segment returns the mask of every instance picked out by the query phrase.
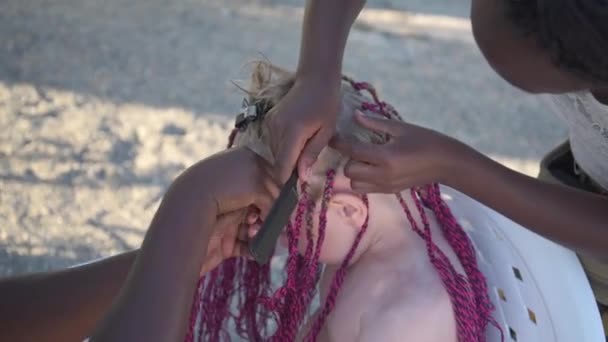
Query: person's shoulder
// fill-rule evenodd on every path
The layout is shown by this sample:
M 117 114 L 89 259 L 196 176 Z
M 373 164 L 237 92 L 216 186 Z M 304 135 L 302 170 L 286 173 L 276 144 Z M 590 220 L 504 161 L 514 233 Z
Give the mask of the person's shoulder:
M 556 102 L 572 104 L 574 104 L 578 101 L 580 101 L 584 99 L 589 95 L 589 91 L 578 91 L 574 92 L 570 92 L 557 94 L 549 94 L 545 96 Z
M 598 109 L 608 111 L 608 105 L 601 102 L 597 99 L 591 91 L 587 90 L 580 91 L 558 94 L 552 94 L 548 96 L 556 101 L 561 102 L 566 102 L 576 104 L 578 104 L 580 108 L 582 104 L 583 107 L 591 107 L 596 110 Z
M 456 323 L 451 302 L 448 293 L 444 290 L 430 293 L 422 291 L 395 291 L 394 295 L 378 302 L 375 310 L 368 310 L 367 315 L 362 315 L 358 341 L 376 341 L 381 337 L 383 341 L 401 341 L 405 340 L 420 341 L 455 341 L 456 331 Z
M 553 94 L 545 96 L 546 101 L 553 110 L 557 114 L 566 120 L 571 125 L 585 125 L 589 122 L 595 120 L 599 117 L 604 117 L 608 116 L 608 106 L 597 100 L 591 92 L 587 91 L 578 91 L 576 92 L 572 92 L 560 94 Z

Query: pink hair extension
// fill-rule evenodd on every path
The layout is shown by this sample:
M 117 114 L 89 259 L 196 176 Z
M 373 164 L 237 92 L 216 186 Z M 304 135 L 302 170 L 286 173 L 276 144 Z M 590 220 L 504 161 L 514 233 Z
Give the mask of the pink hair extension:
M 501 340 L 505 340 L 503 331 L 491 315 L 494 308 L 489 298 L 486 279 L 478 267 L 474 249 L 468 237 L 451 212 L 449 208 L 441 198 L 438 184 L 432 184 L 425 187 L 426 197 L 421 196 L 421 191 L 412 190 L 411 195 L 414 200 L 425 227 L 424 232 L 418 228 L 407 205 L 401 195 L 397 195 L 412 228 L 426 242 L 429 259 L 437 270 L 452 301 L 457 324 L 459 341 L 485 341 L 485 329 L 488 322 L 500 330 Z M 421 198 L 426 207 L 434 213 L 441 227 L 444 236 L 457 256 L 465 271 L 466 278 L 457 273 L 446 256 L 433 242 L 427 217 L 420 203 Z M 379 114 L 389 118 L 401 120 L 397 112 L 389 105 L 380 101 L 373 86 L 365 82 L 355 82 L 348 78 L 344 78 L 357 91 L 366 90 L 372 97 L 375 103 L 362 102 L 361 109 Z
M 352 247 L 343 261 L 333 280 L 323 308 L 313 325 L 313 326 L 306 340 L 311 342 L 315 341 L 323 326 L 327 317 L 335 305 L 337 295 L 342 286 L 346 273 L 346 271 L 354 254 L 354 253 L 367 229 L 369 221 L 369 204 L 367 196 L 363 196 L 363 200 L 368 210 L 368 214 L 361 228 L 356 237 Z
M 305 212 L 309 207 L 308 198 L 305 194 L 298 203 L 295 219 L 293 224 L 289 224 L 287 228 L 288 248 L 289 256 L 287 260 L 287 279 L 283 289 L 285 289 L 284 299 L 281 306 L 277 308 L 279 320 L 279 329 L 271 340 L 276 341 L 285 341 L 294 340 L 297 334 L 300 321 L 298 318 L 304 315 L 305 308 L 302 307 L 303 302 L 307 299 L 305 293 L 298 293 L 302 284 L 306 283 L 311 274 L 302 269 L 304 262 L 298 251 L 298 243 Z M 319 239 L 322 241 L 321 233 Z
M 315 206 L 314 202 L 308 194 L 306 183 L 302 187 L 303 191 L 293 220 L 287 226 L 288 250 L 289 254 L 286 263 L 287 276 L 284 284 L 272 294 L 270 290 L 270 265 L 260 266 L 252 261 L 242 258 L 228 259 L 200 281 L 194 302 L 186 341 L 193 341 L 196 329 L 197 317 L 201 317 L 198 332 L 198 341 L 219 341 L 230 340 L 226 322 L 234 318 L 237 334 L 246 339 L 256 341 L 276 341 L 283 342 L 295 340 L 301 328 L 302 322 L 314 297 L 320 274 L 319 258 L 326 228 L 328 204 L 332 194 L 335 171 L 331 169 L 328 173 L 321 203 L 319 225 L 319 236 L 314 244 L 311 230 L 312 224 L 312 216 Z M 305 256 L 300 255 L 298 251 L 298 242 L 301 228 L 305 223 L 307 227 L 307 242 Z M 276 331 L 268 337 L 266 329 L 270 320 L 275 320 L 277 327 Z M 331 298 L 335 297 L 342 281 L 341 279 L 332 287 Z M 346 259 L 350 260 L 364 230 L 363 229 Z M 317 325 L 321 328 L 324 318 L 333 306 L 334 298 L 332 304 L 326 305 L 325 314 Z M 232 298 L 236 298 L 237 313 L 232 313 L 230 308 Z M 343 280 L 348 260 L 338 272 Z
M 257 341 L 263 341 L 260 332 L 266 332 L 267 324 L 265 320 L 268 316 L 263 313 L 259 316 L 256 308 L 252 303 L 261 297 L 267 297 L 270 289 L 270 265 L 260 266 L 256 263 L 242 258 L 236 258 L 224 261 L 221 265 L 199 280 L 191 311 L 188 330 L 185 338 L 185 342 L 193 342 L 195 329 L 198 316 L 202 317 L 198 334 L 198 341 L 210 341 L 229 340 L 229 336 L 224 324 L 228 317 L 235 318 L 237 334 L 242 335 L 247 335 L 250 340 Z M 234 317 L 230 310 L 230 302 L 235 293 L 240 307 L 245 314 Z M 228 148 L 232 147 L 238 130 L 234 128 L 229 137 Z
M 450 209 L 441 198 L 439 187 L 437 184 L 426 186 L 426 196 L 422 196 L 418 193 L 426 207 L 432 210 L 441 226 L 444 235 L 461 262 L 466 273 L 475 298 L 477 309 L 480 314 L 477 318 L 479 327 L 483 327 L 489 323 L 498 328 L 501 334 L 503 333 L 498 324 L 491 315 L 494 308 L 487 295 L 488 291 L 484 275 L 478 268 L 475 255 L 475 251 L 471 242 L 465 232 L 460 226 L 454 217 Z
M 319 217 L 319 235 L 315 244 L 311 231 L 316 204 L 308 195 L 306 183 L 302 187 L 302 194 L 293 220 L 286 228 L 288 243 L 288 255 L 285 266 L 286 280 L 275 292 L 271 290 L 270 265 L 260 266 L 253 261 L 243 258 L 236 258 L 225 261 L 214 270 L 199 280 L 192 307 L 186 341 L 193 342 L 197 334 L 199 341 L 230 341 L 228 321 L 234 320 L 236 334 L 248 340 L 285 342 L 295 340 L 300 332 L 302 323 L 315 293 L 320 274 L 319 258 L 327 223 L 327 209 L 332 193 L 335 170 L 329 170 L 324 188 Z M 487 323 L 491 323 L 499 329 L 503 340 L 503 332 L 490 315 L 493 308 L 488 296 L 486 280 L 478 268 L 474 250 L 470 240 L 441 197 L 438 185 L 432 184 L 421 189 L 412 189 L 411 194 L 423 222 L 422 230 L 417 224 L 401 195 L 397 195 L 412 228 L 425 242 L 429 259 L 436 269 L 451 299 L 456 319 L 459 341 L 470 342 L 483 341 Z M 306 341 L 315 341 L 333 308 L 350 262 L 368 225 L 368 215 L 354 242 L 332 281 L 328 295 L 311 329 L 306 336 Z M 423 206 L 432 211 L 440 225 L 446 239 L 463 265 L 466 277 L 458 273 L 445 255 L 432 240 L 429 222 Z M 380 101 L 373 86 L 363 82 L 359 83 L 344 77 L 358 91 L 367 91 L 373 99 L 373 103 L 362 103 L 361 109 L 379 114 L 391 119 L 401 120 L 396 110 L 388 104 Z M 298 253 L 298 241 L 303 224 L 306 228 L 306 249 L 303 256 Z M 238 132 L 235 128 L 230 135 L 228 148 L 232 146 Z M 268 327 L 271 321 L 276 322 L 276 329 L 270 334 Z M 367 196 L 362 198 L 369 209 Z M 196 328 L 198 317 L 201 324 Z
M 201 292 L 198 290 L 202 287 L 204 278 L 202 276 L 198 282 L 196 288 L 195 296 L 193 302 L 191 312 L 189 318 L 189 323 L 187 332 L 185 338 L 185 342 L 190 342 L 194 341 L 194 331 L 193 327 L 195 327 L 197 318 L 199 313 L 199 303 L 201 299 Z
M 429 223 L 426 215 L 414 191 L 412 189 L 412 197 L 421 216 L 424 227 L 424 231 L 419 229 L 402 197 L 398 194 L 398 198 L 402 205 L 412 227 L 423 239 L 427 245 L 427 249 L 431 262 L 437 270 L 452 301 L 458 330 L 458 335 L 459 341 L 479 341 L 485 331 L 479 331 L 478 320 L 477 318 L 479 314 L 474 299 L 474 294 L 470 288 L 465 277 L 457 273 L 443 252 L 433 243 Z

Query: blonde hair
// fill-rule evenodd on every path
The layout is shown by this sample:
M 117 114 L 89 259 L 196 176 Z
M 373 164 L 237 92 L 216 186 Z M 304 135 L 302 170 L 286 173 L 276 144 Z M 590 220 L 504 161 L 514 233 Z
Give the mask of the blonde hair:
M 248 94 L 248 102 L 253 105 L 257 104 L 268 110 L 261 119 L 249 123 L 245 129 L 237 134 L 235 141 L 235 146 L 247 146 L 271 163 L 274 163 L 274 157 L 270 145 L 271 134 L 268 123 L 276 113 L 273 109 L 276 105 L 291 89 L 295 82 L 295 74 L 264 61 L 259 61 L 254 63 L 249 89 L 240 88 Z M 371 110 L 365 110 L 363 104 L 377 101 L 373 96 L 367 96 L 355 87 L 357 83 L 344 75 L 341 86 L 341 93 L 342 101 L 340 111 L 337 116 L 336 131 L 342 136 L 348 139 L 354 139 L 358 141 L 379 144 L 384 144 L 390 139 L 387 135 L 365 129 L 354 121 L 355 110 L 359 110 L 368 115 L 386 118 L 390 120 L 401 120 L 398 114 L 390 105 L 383 103 L 384 108 L 383 115 Z M 334 150 L 325 148 L 320 157 L 332 167 L 336 166 L 345 159 Z

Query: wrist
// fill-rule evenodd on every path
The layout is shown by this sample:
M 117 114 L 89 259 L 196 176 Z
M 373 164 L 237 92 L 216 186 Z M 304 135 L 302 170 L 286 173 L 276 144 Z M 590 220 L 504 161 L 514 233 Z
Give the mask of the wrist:
M 338 92 L 340 87 L 342 75 L 339 68 L 333 70 L 330 68 L 322 68 L 318 70 L 297 70 L 295 80 L 296 84 L 301 84 L 309 89 L 314 89 L 325 92 Z
M 442 168 L 444 174 L 441 176 L 442 183 L 460 191 L 464 191 L 468 184 L 470 184 L 472 179 L 475 178 L 474 171 L 482 167 L 481 162 L 483 156 L 477 151 L 471 147 L 458 141 L 454 149 L 446 159 L 448 163 L 446 167 Z
M 148 255 L 153 254 L 159 271 L 164 270 L 171 273 L 175 281 L 187 281 L 198 275 L 202 266 L 208 248 L 208 244 L 216 218 L 214 213 L 215 207 L 209 205 L 201 206 L 192 201 L 186 201 L 179 203 L 162 205 L 149 229 L 142 249 L 147 251 Z M 178 264 L 180 270 L 170 270 Z
M 213 179 L 207 176 L 207 178 L 194 174 L 197 170 L 191 168 L 177 178 L 167 192 L 157 213 L 168 219 L 168 222 L 174 223 L 170 229 L 172 234 L 179 234 L 185 236 L 195 236 L 204 238 L 210 234 L 209 232 L 216 218 L 218 209 L 216 200 L 215 200 L 213 187 L 205 182 L 195 181 L 198 179 Z

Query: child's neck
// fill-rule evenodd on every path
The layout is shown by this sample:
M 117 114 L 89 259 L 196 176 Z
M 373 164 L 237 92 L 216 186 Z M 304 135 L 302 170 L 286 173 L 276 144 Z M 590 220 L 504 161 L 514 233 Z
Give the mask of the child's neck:
M 384 264 L 394 261 L 397 268 L 414 272 L 423 271 L 428 259 L 426 243 L 414 230 L 411 223 L 406 215 L 402 206 L 394 195 L 378 194 L 369 195 L 369 218 L 368 231 L 364 236 L 361 251 L 357 253 L 351 263 L 351 267 L 369 262 L 380 261 Z M 433 243 L 443 251 L 459 272 L 462 268 L 459 261 L 442 234 L 441 230 L 434 220 L 434 216 L 427 212 Z M 424 230 L 424 224 L 414 202 L 409 193 L 404 193 L 403 198 L 409 209 L 416 225 L 419 229 Z
M 353 260 L 352 264 L 358 263 L 369 258 L 382 257 L 399 251 L 400 254 L 406 252 L 412 252 L 412 244 L 417 245 L 419 244 L 416 233 L 410 228 L 410 224 L 400 203 L 394 195 L 380 194 L 371 194 L 369 197 L 369 219 L 368 230 L 364 236 L 364 240 L 361 246 L 363 247 Z

